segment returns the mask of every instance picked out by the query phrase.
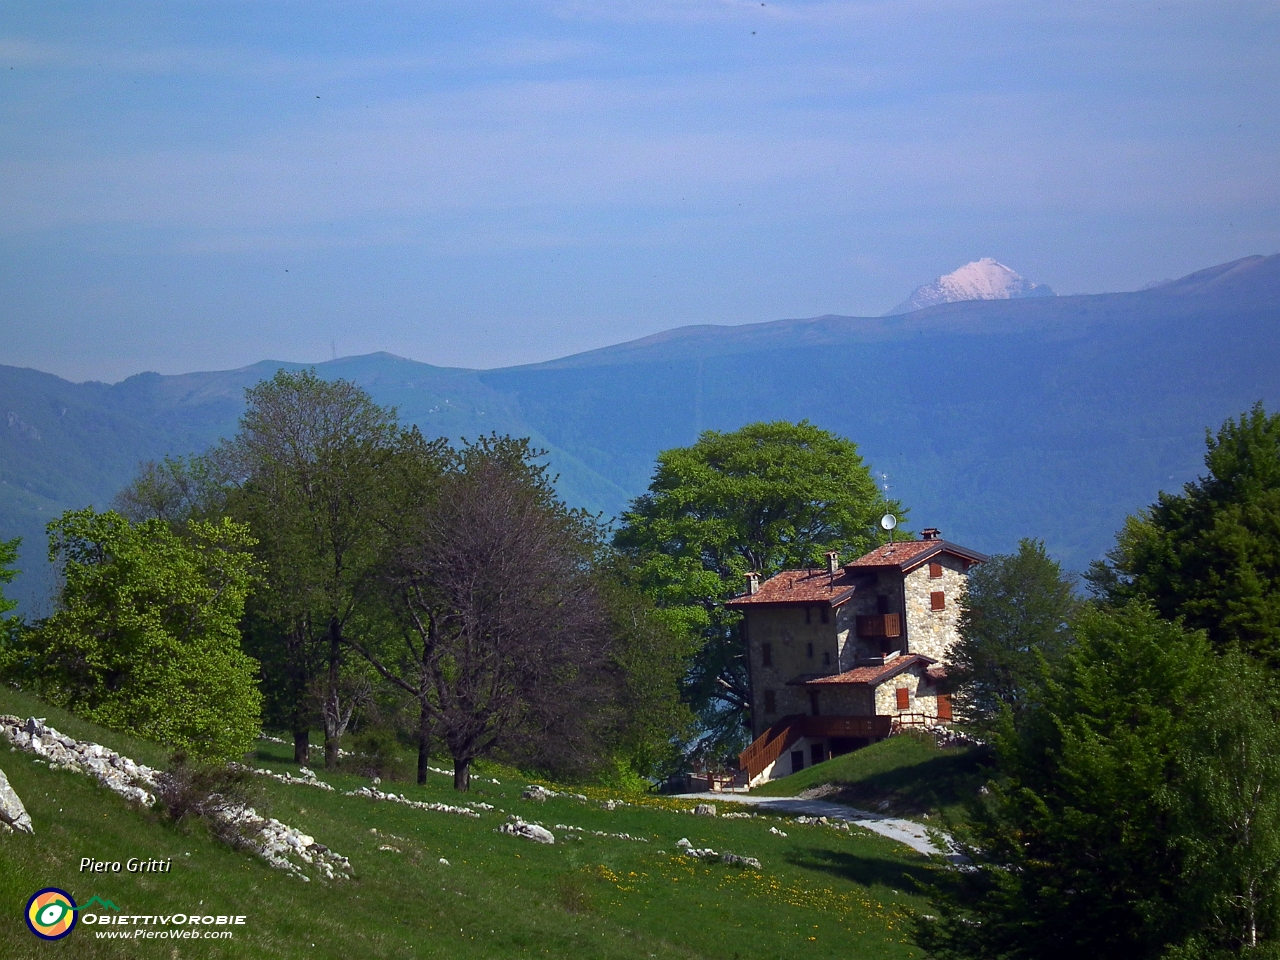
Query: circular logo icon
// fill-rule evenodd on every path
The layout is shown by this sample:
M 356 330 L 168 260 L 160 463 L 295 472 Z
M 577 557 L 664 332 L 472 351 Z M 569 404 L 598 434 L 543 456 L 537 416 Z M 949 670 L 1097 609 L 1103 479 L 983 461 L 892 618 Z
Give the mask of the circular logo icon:
M 77 922 L 76 903 L 69 893 L 57 888 L 45 888 L 34 893 L 28 902 L 25 915 L 27 924 L 33 934 L 42 939 L 55 940 L 65 937 L 73 930 Z

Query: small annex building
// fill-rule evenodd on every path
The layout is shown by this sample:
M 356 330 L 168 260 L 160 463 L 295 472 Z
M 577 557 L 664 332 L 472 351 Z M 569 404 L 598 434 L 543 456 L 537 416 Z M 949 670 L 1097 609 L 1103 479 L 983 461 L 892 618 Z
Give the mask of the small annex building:
M 748 649 L 754 742 L 739 757 L 749 785 L 782 776 L 888 736 L 896 728 L 908 725 L 930 726 L 951 720 L 950 698 L 943 688 L 948 654 L 958 638 L 958 623 L 971 565 L 988 560 L 985 555 L 943 540 L 937 528 L 928 528 L 919 540 L 885 544 L 842 566 L 832 552 L 824 569 L 786 570 L 763 582 L 749 573 L 746 592 L 725 603 L 743 614 L 741 629 Z

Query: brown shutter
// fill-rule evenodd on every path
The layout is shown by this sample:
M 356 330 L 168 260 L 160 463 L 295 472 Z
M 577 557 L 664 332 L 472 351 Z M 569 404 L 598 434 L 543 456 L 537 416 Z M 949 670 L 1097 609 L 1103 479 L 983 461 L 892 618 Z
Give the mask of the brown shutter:
M 899 711 L 909 709 L 910 701 L 910 694 L 908 689 L 904 687 L 896 688 L 896 707 Z
M 929 574 L 930 578 L 937 579 L 942 577 L 942 566 L 940 563 L 932 562 L 929 565 Z
M 942 591 L 936 591 L 930 593 L 931 606 L 931 610 L 938 611 L 945 609 L 945 593 Z
M 939 720 L 949 722 L 953 720 L 953 714 L 951 702 L 949 694 L 939 694 L 937 697 L 937 716 Z

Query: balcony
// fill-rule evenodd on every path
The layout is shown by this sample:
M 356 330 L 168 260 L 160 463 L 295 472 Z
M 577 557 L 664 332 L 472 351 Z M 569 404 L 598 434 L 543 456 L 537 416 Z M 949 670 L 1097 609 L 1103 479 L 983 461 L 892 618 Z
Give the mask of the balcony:
M 872 615 L 861 615 L 856 618 L 856 628 L 857 636 L 862 639 L 893 639 L 901 636 L 901 619 L 899 613 Z

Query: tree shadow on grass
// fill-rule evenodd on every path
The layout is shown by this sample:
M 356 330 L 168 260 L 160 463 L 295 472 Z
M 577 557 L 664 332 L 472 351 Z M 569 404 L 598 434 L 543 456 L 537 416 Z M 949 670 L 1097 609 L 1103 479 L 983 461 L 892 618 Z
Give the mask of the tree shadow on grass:
M 875 809 L 885 808 L 907 815 L 935 812 L 962 804 L 976 795 L 980 786 L 990 778 L 993 761 L 989 750 L 980 749 L 963 752 L 947 752 L 918 763 L 869 775 L 854 782 L 838 782 L 839 792 L 823 798 L 859 807 Z
M 888 858 L 862 856 L 844 851 L 821 848 L 809 848 L 790 855 L 787 859 L 791 865 L 809 870 L 827 873 L 866 887 L 879 886 L 917 890 L 935 880 L 936 867 L 925 863 L 914 864 Z

